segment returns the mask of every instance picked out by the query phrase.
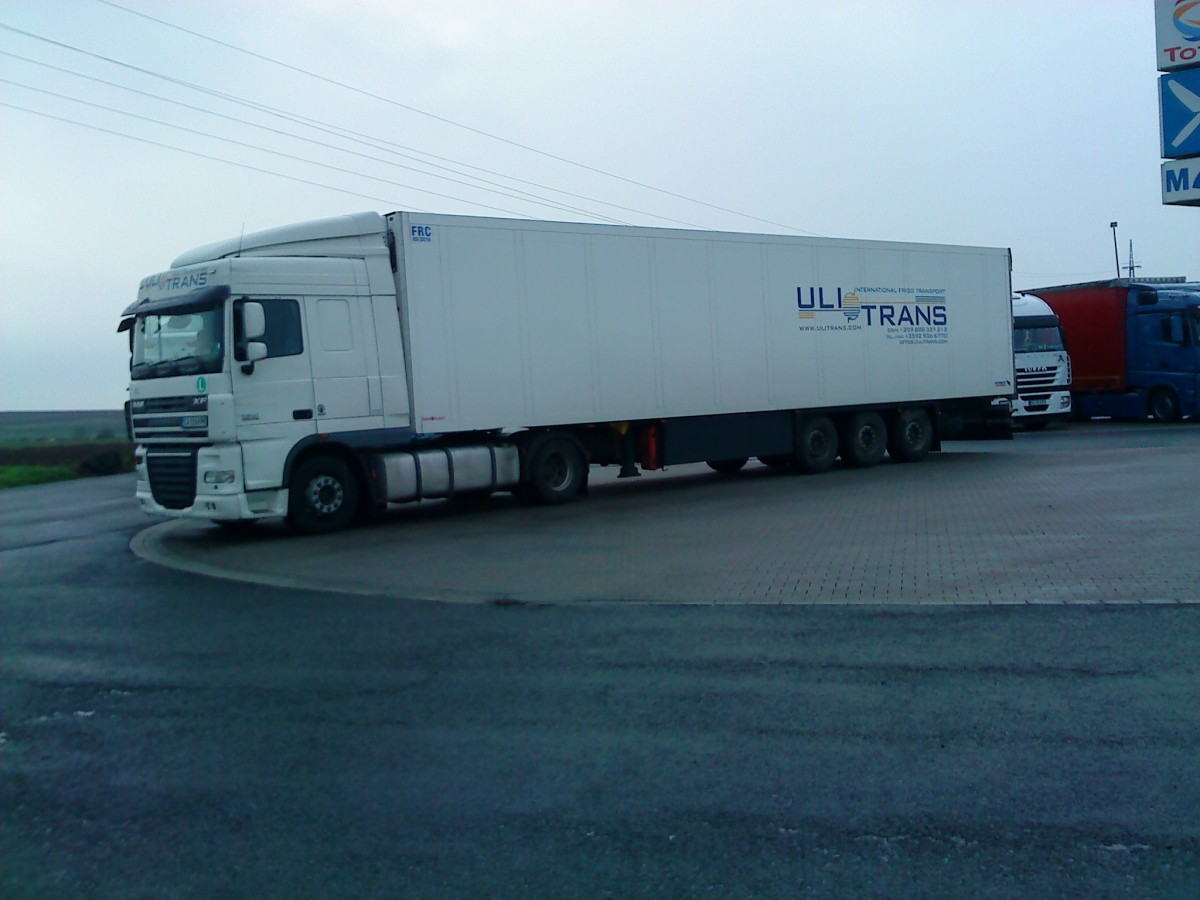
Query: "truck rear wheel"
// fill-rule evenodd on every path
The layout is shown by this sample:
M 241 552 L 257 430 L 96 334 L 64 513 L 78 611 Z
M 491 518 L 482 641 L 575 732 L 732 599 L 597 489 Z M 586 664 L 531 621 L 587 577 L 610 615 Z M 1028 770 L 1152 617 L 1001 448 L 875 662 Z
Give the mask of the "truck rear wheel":
M 803 420 L 796 449 L 794 464 L 797 471 L 809 474 L 821 473 L 832 467 L 838 454 L 838 434 L 833 422 L 827 416 L 813 416 Z
M 887 449 L 893 460 L 900 462 L 917 462 L 927 456 L 933 446 L 933 427 L 928 413 L 922 409 L 910 409 L 899 412 L 895 418 Z
M 1180 418 L 1180 403 L 1174 392 L 1167 388 L 1158 388 L 1151 393 L 1149 408 L 1151 416 L 1158 422 L 1177 422 Z
M 583 491 L 587 474 L 587 462 L 578 446 L 569 438 L 557 436 L 544 436 L 534 442 L 530 448 L 526 464 L 526 475 L 522 493 L 524 499 L 543 504 L 562 504 L 574 499 Z
M 878 413 L 867 411 L 853 414 L 846 420 L 841 453 L 842 457 L 848 464 L 858 467 L 867 467 L 876 465 L 882 461 L 887 448 L 887 430 L 883 418 Z
M 325 533 L 345 528 L 354 518 L 358 507 L 359 493 L 357 481 L 345 462 L 335 457 L 319 456 L 308 459 L 299 465 L 294 472 L 289 486 L 288 523 L 296 531 L 307 534 Z

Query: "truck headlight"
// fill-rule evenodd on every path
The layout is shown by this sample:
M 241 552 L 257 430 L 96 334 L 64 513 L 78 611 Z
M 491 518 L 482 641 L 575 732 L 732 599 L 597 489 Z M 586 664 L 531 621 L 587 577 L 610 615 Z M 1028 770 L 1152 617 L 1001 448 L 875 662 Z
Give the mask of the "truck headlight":
M 236 480 L 236 473 L 232 470 L 205 471 L 204 478 L 205 484 L 233 484 Z

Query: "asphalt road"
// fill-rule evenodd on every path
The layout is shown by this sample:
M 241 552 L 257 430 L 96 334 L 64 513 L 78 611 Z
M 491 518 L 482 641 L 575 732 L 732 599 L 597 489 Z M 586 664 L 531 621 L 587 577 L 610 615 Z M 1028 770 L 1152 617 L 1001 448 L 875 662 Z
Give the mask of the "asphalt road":
M 128 543 L 148 523 L 132 504 L 130 478 L 118 477 L 0 493 L 0 897 L 303 897 L 1195 896 L 1200 882 L 1200 606 L 869 606 L 453 604 L 258 586 L 167 570 L 134 557 Z M 1120 431 L 1126 444 L 1155 444 L 1152 431 Z M 1195 428 L 1169 440 L 1197 440 Z

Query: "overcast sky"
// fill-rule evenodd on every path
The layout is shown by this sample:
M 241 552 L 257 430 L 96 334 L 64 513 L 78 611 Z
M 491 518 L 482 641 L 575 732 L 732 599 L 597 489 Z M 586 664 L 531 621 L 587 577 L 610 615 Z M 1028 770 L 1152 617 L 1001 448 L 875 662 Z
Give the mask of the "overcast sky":
M 422 211 L 1010 247 L 1016 289 L 1114 276 L 1112 220 L 1116 220 L 1120 263 L 1127 266 L 1131 238 L 1139 275 L 1200 275 L 1200 209 L 1161 206 L 1153 3 L 1148 0 L 978 0 L 655 2 L 324 0 L 5 0 L 0 11 L 0 410 L 118 408 L 126 399 L 127 351 L 115 325 L 140 281 L 194 246 L 286 223 L 369 209 Z

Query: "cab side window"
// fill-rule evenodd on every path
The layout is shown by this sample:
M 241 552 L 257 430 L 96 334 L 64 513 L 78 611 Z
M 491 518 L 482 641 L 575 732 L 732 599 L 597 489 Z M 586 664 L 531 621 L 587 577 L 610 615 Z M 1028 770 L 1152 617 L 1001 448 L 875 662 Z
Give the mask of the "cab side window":
M 1172 314 L 1161 318 L 1161 340 L 1166 343 L 1181 345 L 1186 343 L 1185 321 L 1180 314 Z
M 297 355 L 303 352 L 303 340 L 300 309 L 298 301 L 289 299 L 266 299 L 259 301 L 264 309 L 266 329 L 262 339 L 268 349 L 268 358 Z

